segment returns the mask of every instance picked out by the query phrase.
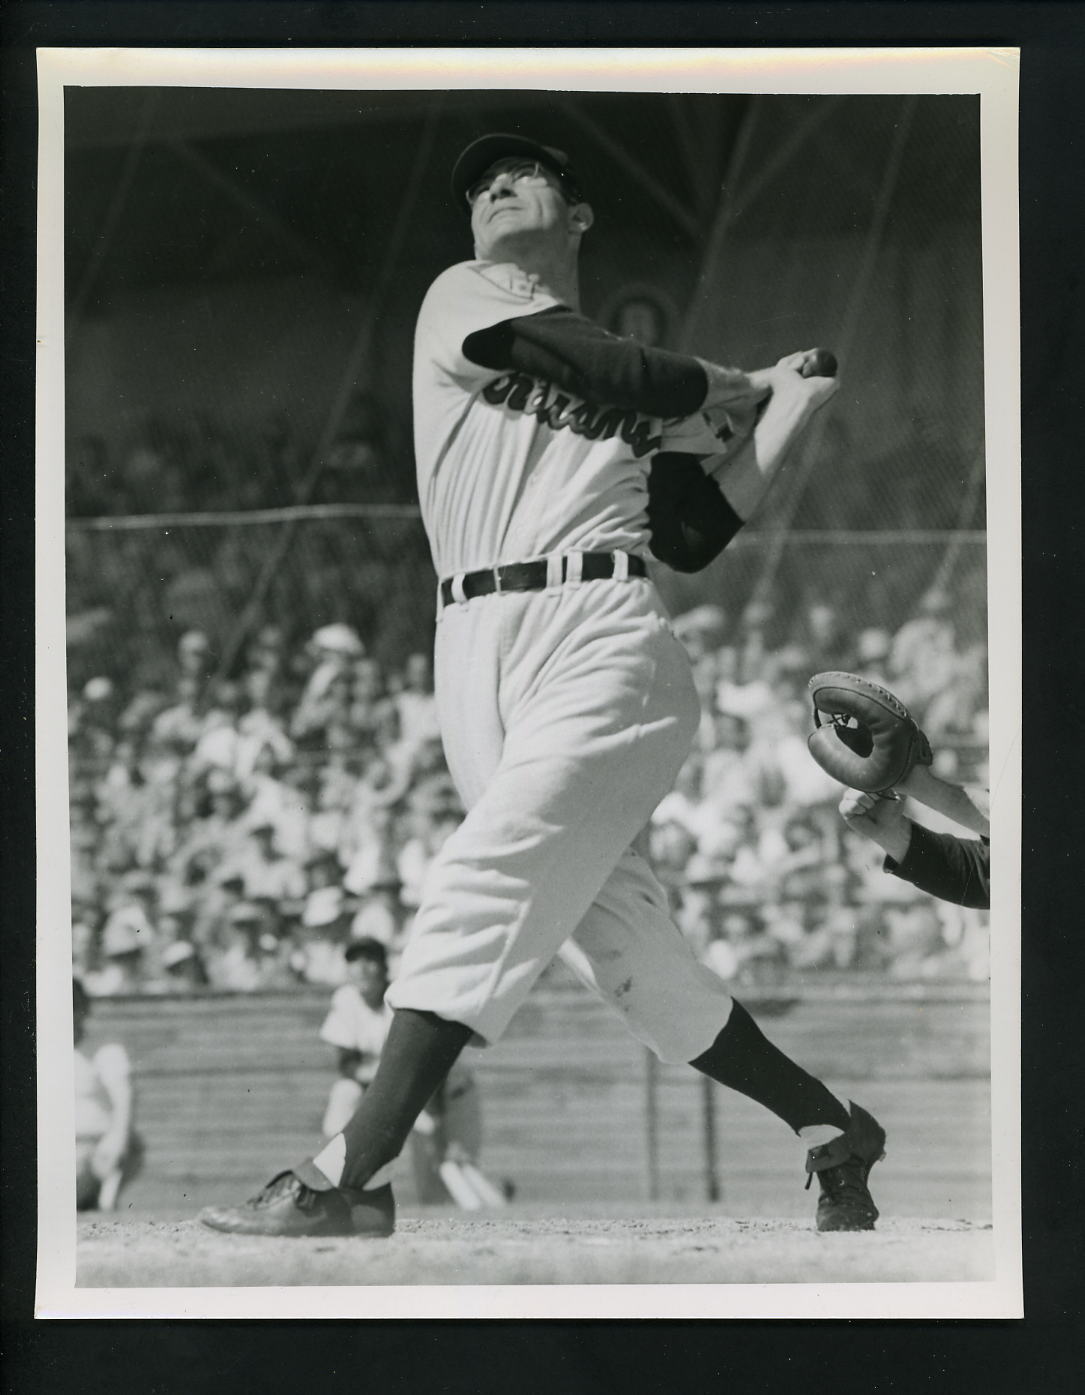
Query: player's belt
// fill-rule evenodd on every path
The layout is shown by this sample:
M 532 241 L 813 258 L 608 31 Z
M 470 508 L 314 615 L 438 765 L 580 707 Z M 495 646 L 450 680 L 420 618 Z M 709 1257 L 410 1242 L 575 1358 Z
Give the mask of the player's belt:
M 563 554 L 554 558 L 507 564 L 495 568 L 467 573 L 444 579 L 440 582 L 440 595 L 443 606 L 495 593 L 533 591 L 568 582 L 647 576 L 647 565 L 641 558 L 624 553 L 591 552 Z

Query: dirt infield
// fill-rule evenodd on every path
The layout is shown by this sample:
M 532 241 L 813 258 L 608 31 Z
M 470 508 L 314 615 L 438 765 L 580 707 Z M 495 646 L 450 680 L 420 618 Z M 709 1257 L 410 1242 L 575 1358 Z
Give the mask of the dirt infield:
M 873 1234 L 818 1235 L 809 1221 L 693 1216 L 538 1217 L 510 1212 L 482 1220 L 453 1213 L 434 1218 L 404 1218 L 391 1240 L 274 1240 L 227 1236 L 210 1231 L 195 1220 L 87 1220 L 79 1228 L 77 1285 L 90 1288 L 223 1287 L 379 1285 L 746 1284 L 985 1281 L 993 1275 L 992 1227 L 952 1220 L 892 1219 L 881 1222 Z

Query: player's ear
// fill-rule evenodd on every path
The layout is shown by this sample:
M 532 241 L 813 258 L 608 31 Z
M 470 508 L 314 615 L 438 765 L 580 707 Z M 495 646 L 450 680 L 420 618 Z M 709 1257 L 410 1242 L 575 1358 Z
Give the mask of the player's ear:
M 573 231 L 582 233 L 587 231 L 592 225 L 594 221 L 593 210 L 589 204 L 581 202 L 570 207 L 569 218 L 570 225 Z

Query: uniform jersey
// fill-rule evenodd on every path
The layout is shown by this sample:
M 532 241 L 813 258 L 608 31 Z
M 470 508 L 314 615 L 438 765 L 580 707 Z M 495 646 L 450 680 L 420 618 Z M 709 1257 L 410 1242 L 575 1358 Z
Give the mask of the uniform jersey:
M 117 1042 L 100 1046 L 90 1057 L 80 1047 L 75 1050 L 75 1121 L 77 1142 L 96 1141 L 108 1132 L 113 1123 L 114 1107 L 111 1089 L 126 1088 L 130 1073 L 129 1059 L 124 1047 Z
M 320 1039 L 338 1048 L 359 1052 L 363 1058 L 355 1073 L 355 1079 L 365 1085 L 372 1080 L 391 1024 L 392 1012 L 386 1002 L 378 1008 L 369 1007 L 354 984 L 345 984 L 338 988 L 333 995 L 329 1011 L 320 1031 Z
M 663 411 L 691 412 L 704 395 L 707 381 L 695 360 L 654 351 L 651 355 L 577 316 L 515 265 L 472 261 L 453 266 L 437 278 L 423 302 L 416 330 L 414 367 L 415 445 L 420 506 L 440 577 L 564 551 L 625 551 L 644 556 L 648 549 L 647 477 L 651 459 L 663 442 Z M 647 398 L 650 412 L 632 404 Z

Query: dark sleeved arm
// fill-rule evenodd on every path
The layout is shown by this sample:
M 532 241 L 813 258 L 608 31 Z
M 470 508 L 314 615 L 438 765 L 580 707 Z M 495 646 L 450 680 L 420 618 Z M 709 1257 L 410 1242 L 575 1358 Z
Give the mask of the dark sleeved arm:
M 697 456 L 673 452 L 659 452 L 653 458 L 648 481 L 648 518 L 650 530 L 650 548 L 654 557 L 678 572 L 697 572 L 709 565 L 722 551 L 742 526 L 743 521 L 730 505 L 715 482 L 706 475 Z
M 695 357 L 645 346 L 614 334 L 589 319 L 562 305 L 529 315 L 513 317 L 467 335 L 463 342 L 463 353 L 474 364 L 496 370 L 516 370 L 551 381 L 565 390 L 615 406 L 665 418 L 688 416 L 702 408 L 709 385 L 705 369 Z
M 908 849 L 900 864 L 888 856 L 884 863 L 885 870 L 913 884 L 922 890 L 941 899 L 971 908 L 990 909 L 990 849 L 988 840 L 963 839 L 947 833 L 936 833 L 914 822 Z

